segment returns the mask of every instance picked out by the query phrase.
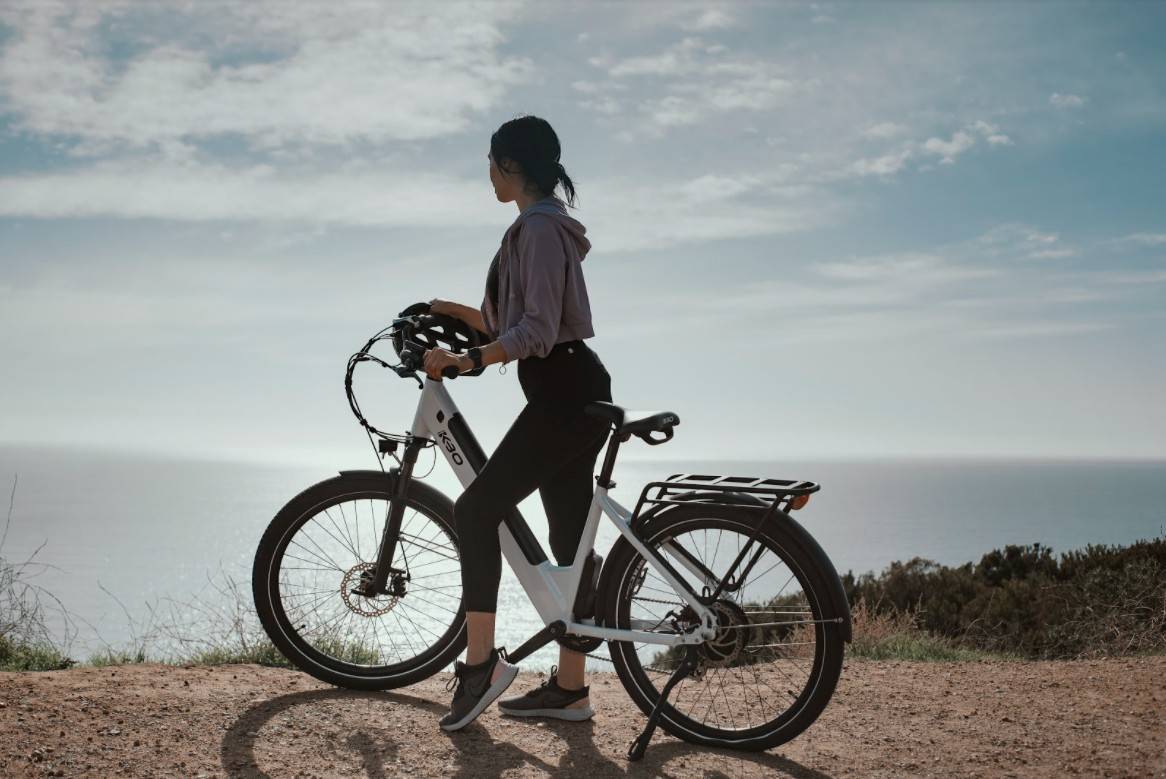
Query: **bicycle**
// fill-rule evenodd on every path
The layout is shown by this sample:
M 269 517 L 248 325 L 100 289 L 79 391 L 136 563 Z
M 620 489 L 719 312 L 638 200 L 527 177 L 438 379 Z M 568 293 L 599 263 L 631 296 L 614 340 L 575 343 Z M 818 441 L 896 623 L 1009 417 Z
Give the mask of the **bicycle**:
M 631 512 L 609 496 L 618 447 L 635 436 L 654 446 L 669 441 L 680 418 L 670 411 L 636 412 L 595 400 L 584 409 L 612 426 L 579 548 L 571 566 L 553 565 L 516 507 L 499 526 L 502 553 L 546 627 L 505 656 L 515 664 L 552 641 L 589 654 L 607 641 L 611 663 L 629 696 L 649 719 L 628 752 L 630 760 L 642 758 L 656 726 L 688 742 L 747 750 L 766 750 L 794 738 L 815 721 L 833 695 L 851 633 L 850 607 L 833 564 L 808 532 L 789 515 L 821 488 L 811 481 L 680 473 L 646 484 Z M 360 690 L 391 689 L 415 683 L 447 668 L 466 646 L 466 631 L 452 500 L 412 475 L 420 450 L 436 445 L 464 486 L 470 483 L 488 459 L 441 379 L 419 378 L 424 350 L 443 343 L 454 352 L 485 341 L 485 336 L 452 318 L 429 314 L 427 303 L 412 305 L 350 358 L 345 383 L 350 405 L 377 451 L 380 470 L 348 470 L 305 489 L 279 510 L 262 536 L 253 567 L 253 592 L 259 617 L 272 642 L 296 667 L 327 683 Z M 418 382 L 421 392 L 410 431 L 404 434 L 379 431 L 363 417 L 351 386 L 355 365 L 370 360 Z M 620 532 L 606 559 L 592 551 L 601 515 L 607 516 Z M 393 365 L 370 354 L 375 342 L 391 339 L 401 363 Z M 391 454 L 399 466 L 384 471 L 383 456 Z M 457 377 L 457 368 L 448 366 L 443 378 Z

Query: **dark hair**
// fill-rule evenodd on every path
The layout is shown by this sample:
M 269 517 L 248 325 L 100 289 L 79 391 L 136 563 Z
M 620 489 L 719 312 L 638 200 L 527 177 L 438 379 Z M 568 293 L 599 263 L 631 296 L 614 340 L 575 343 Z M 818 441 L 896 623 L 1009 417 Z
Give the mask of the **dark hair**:
M 561 184 L 569 205 L 574 206 L 576 193 L 573 183 L 560 162 L 561 147 L 555 131 L 545 119 L 529 115 L 523 115 L 503 123 L 491 137 L 490 154 L 501 170 L 511 174 L 515 171 L 502 167 L 502 159 L 508 159 L 519 164 L 527 181 L 535 185 L 544 196 L 553 194 L 556 185 Z

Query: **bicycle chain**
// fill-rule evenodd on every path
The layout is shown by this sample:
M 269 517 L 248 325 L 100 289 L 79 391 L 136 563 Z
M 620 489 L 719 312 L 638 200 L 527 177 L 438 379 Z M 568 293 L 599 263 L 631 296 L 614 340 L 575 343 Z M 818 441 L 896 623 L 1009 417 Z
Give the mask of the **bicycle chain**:
M 643 596 L 633 596 L 635 600 L 673 606 L 685 606 L 681 603 L 650 598 Z M 615 664 L 611 658 L 590 653 L 585 653 L 585 657 L 605 662 Z M 667 670 L 654 668 L 648 665 L 645 669 L 667 674 L 672 672 Z
M 642 601 L 674 606 L 679 606 L 683 607 L 685 604 L 677 602 L 665 601 L 658 599 L 654 599 L 643 596 L 633 596 L 633 599 Z

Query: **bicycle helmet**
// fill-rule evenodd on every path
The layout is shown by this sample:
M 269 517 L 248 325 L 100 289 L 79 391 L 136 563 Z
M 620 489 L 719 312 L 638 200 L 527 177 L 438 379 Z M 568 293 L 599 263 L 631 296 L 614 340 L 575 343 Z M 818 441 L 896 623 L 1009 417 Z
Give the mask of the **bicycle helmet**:
M 476 346 L 482 346 L 490 342 L 489 336 L 454 316 L 430 313 L 430 303 L 418 302 L 399 313 L 398 318 L 410 318 L 392 330 L 390 336 L 394 349 L 399 357 L 405 349 L 424 351 L 439 347 L 459 355 Z M 477 376 L 485 370 L 485 366 L 463 372 L 462 376 Z

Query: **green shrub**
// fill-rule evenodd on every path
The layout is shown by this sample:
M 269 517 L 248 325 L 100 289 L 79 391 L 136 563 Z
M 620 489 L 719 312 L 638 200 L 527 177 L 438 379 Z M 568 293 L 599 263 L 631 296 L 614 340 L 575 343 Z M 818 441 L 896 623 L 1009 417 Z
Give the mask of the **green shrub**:
M 893 563 L 879 575 L 868 573 L 856 578 L 850 571 L 842 578 L 850 602 L 866 602 L 882 613 L 914 612 L 923 631 L 958 642 L 958 646 L 992 652 L 1014 653 L 1028 658 L 1072 658 L 1163 651 L 1166 647 L 1166 537 L 1121 547 L 1094 545 L 1056 557 L 1047 546 L 1010 546 L 984 554 L 979 563 L 949 567 L 919 558 Z
M 20 643 L 14 642 L 0 635 L 0 671 L 38 671 L 61 670 L 69 667 L 75 663 L 49 643 Z

